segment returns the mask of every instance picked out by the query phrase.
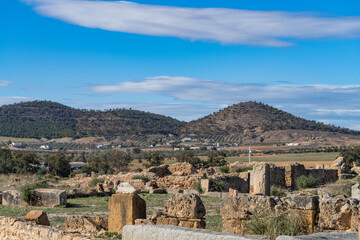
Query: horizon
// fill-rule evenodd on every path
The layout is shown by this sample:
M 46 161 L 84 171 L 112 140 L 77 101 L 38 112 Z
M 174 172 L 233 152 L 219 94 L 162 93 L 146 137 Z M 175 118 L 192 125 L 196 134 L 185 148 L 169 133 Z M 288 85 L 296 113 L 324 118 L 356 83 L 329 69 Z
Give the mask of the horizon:
M 360 70 L 357 64 L 360 60 L 360 2 L 353 0 L 318 2 L 307 0 L 300 2 L 290 2 L 281 0 L 249 2 L 209 0 L 185 1 L 141 0 L 129 2 L 106 0 L 101 1 L 79 0 L 13 0 L 0 3 L 0 31 L 3 36 L 0 40 L 0 106 L 20 102 L 46 99 L 75 108 L 101 110 L 116 108 L 130 108 L 163 115 L 187 122 L 198 119 L 237 103 L 252 101 L 261 102 L 302 118 L 360 131 Z

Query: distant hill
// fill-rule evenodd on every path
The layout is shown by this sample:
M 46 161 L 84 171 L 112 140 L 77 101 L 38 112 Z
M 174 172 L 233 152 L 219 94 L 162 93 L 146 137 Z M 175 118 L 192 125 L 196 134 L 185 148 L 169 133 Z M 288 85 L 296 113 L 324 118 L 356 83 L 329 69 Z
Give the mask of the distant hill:
M 5 105 L 0 108 L 0 136 L 4 136 L 26 138 L 41 138 L 82 137 L 101 136 L 110 137 L 124 135 L 169 134 L 176 134 L 185 124 L 185 123 L 172 118 L 156 114 L 136 110 L 118 109 L 104 111 L 84 110 L 76 109 L 57 103 L 49 101 L 35 101 L 9 105 Z
M 35 101 L 16 104 L 0 106 L 0 136 L 27 138 L 52 138 L 71 137 L 75 138 L 90 137 L 103 137 L 112 138 L 128 136 L 137 136 L 160 135 L 164 136 L 173 135 L 180 137 L 187 136 L 196 136 L 202 138 L 212 138 L 218 141 L 250 141 L 254 142 L 261 141 L 279 141 L 277 139 L 285 139 L 298 138 L 302 136 L 311 137 L 316 133 L 325 137 L 330 133 L 336 133 L 352 135 L 359 135 L 360 132 L 303 119 L 265 104 L 254 102 L 239 103 L 197 120 L 186 123 L 166 116 L 130 109 L 116 109 L 101 111 L 76 109 L 61 104 L 49 101 Z M 274 135 L 279 137 L 274 140 Z M 286 138 L 280 137 L 285 134 Z
M 197 120 L 189 122 L 182 131 L 182 135 L 189 135 L 213 138 L 220 140 L 225 139 L 218 136 L 227 136 L 226 141 L 231 139 L 236 140 L 246 138 L 257 138 L 269 132 L 286 132 L 283 130 L 296 130 L 320 132 L 337 133 L 359 135 L 360 132 L 316 122 L 307 120 L 262 103 L 252 102 L 246 102 L 233 105 Z

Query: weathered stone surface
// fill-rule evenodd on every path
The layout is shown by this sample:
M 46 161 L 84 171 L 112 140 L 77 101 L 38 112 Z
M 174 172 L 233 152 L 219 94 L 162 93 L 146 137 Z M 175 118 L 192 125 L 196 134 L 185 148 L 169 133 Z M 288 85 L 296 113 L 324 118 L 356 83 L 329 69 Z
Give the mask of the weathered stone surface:
M 201 179 L 200 181 L 202 192 L 205 193 L 210 191 L 210 179 Z
M 171 174 L 169 170 L 168 169 L 169 166 L 165 164 L 163 164 L 163 165 L 151 167 L 146 170 L 146 172 L 156 173 L 154 174 L 158 175 L 156 176 L 163 177 L 167 175 Z
M 270 194 L 270 165 L 267 163 L 261 163 L 254 165 L 253 173 L 254 177 L 253 179 L 254 181 L 253 185 L 254 187 L 254 194 L 261 194 L 269 196 Z
M 189 175 L 194 174 L 196 173 L 196 169 L 189 163 L 184 162 L 180 163 L 175 163 L 169 166 L 168 169 L 171 174 L 177 176 L 185 176 Z
M 281 187 L 286 187 L 285 176 L 285 168 L 280 166 L 280 167 L 275 166 L 271 166 L 270 169 L 270 184 L 273 185 Z
M 170 188 L 173 189 L 183 189 L 181 190 L 190 189 L 194 189 L 194 185 L 199 181 L 200 177 L 196 175 L 186 176 L 173 176 L 169 175 L 162 178 L 157 179 L 156 182 L 157 186 L 161 186 L 165 188 L 166 189 Z
M 40 225 L 49 226 L 51 226 L 50 225 L 46 212 L 42 211 L 31 211 L 26 214 L 25 219 L 27 221 L 31 221 L 36 223 Z
M 349 232 L 343 233 L 332 232 L 328 233 L 317 233 L 309 235 L 299 236 L 279 236 L 275 239 L 278 240 L 313 240 L 317 239 L 326 240 L 358 240 L 358 232 Z
M 170 217 L 162 216 L 160 217 L 158 217 L 157 220 L 156 225 L 171 225 L 178 226 L 179 223 L 179 219 Z
M 71 216 L 67 216 L 65 219 L 64 226 L 65 224 L 65 230 L 70 231 L 77 231 L 83 233 L 94 234 L 101 230 L 101 226 L 95 221 L 89 217 L 85 216 L 78 215 L 75 215 Z
M 121 233 L 124 225 L 131 225 L 135 224 L 135 219 L 146 219 L 146 202 L 140 197 L 134 193 L 121 193 L 117 194 L 113 194 L 109 200 L 108 221 L 108 232 L 116 232 Z
M 356 202 L 356 200 L 354 204 L 352 199 L 330 198 L 321 198 L 319 206 L 320 211 L 319 216 L 319 225 L 320 229 L 327 230 L 347 230 L 351 228 L 351 222 L 353 206 Z M 357 203 L 358 205 L 358 200 Z
M 184 194 L 189 195 L 194 194 L 198 194 L 198 191 L 193 189 L 185 189 L 183 192 Z
M 360 199 L 360 184 L 358 183 L 354 185 L 351 187 L 351 197 L 354 198 Z
M 237 197 L 238 195 L 238 191 L 231 188 L 229 190 L 229 197 Z
M 239 196 L 226 199 L 222 202 L 221 209 L 221 214 L 223 219 L 229 220 L 233 219 L 240 220 L 245 220 L 249 218 L 249 215 L 253 215 L 257 211 L 270 210 L 274 208 L 278 204 L 278 199 L 273 197 L 263 196 L 253 196 L 241 195 Z
M 223 224 L 222 231 L 222 232 L 226 233 L 239 234 L 243 235 L 245 234 L 247 229 L 246 228 L 243 222 L 244 222 L 244 220 L 240 220 L 232 219 L 228 220 L 224 219 L 222 223 Z
M 193 228 L 205 229 L 206 225 L 206 224 L 205 220 L 201 219 L 191 220 L 191 219 L 189 220 L 180 220 L 180 221 L 178 225 L 178 226 L 182 227 Z
M 292 209 L 296 209 L 313 210 L 318 210 L 319 208 L 319 197 L 317 196 L 298 195 L 297 195 L 292 195 L 288 197 L 287 198 L 286 200 Z
M 47 240 L 90 240 L 89 237 L 82 236 L 78 234 L 68 233 L 56 228 L 47 226 L 39 225 L 33 222 L 25 221 L 14 218 L 8 218 L 0 217 L 0 239 L 3 240 Z
M 200 219 L 204 217 L 206 213 L 206 210 L 204 206 L 202 201 L 198 195 L 194 194 L 189 195 L 185 194 L 175 194 L 177 195 L 173 195 L 165 205 L 165 214 L 168 216 L 179 218 L 196 219 Z
M 119 184 L 117 188 L 116 193 L 136 193 L 137 191 L 135 187 L 131 184 L 127 182 L 123 182 Z
M 298 209 L 294 209 L 291 211 L 295 211 L 299 216 L 302 222 L 302 226 L 306 229 L 307 233 L 313 233 L 316 222 L 316 217 L 318 213 L 318 211 L 316 210 L 310 210 Z
M 150 236 L 157 240 L 165 240 L 174 239 L 183 240 L 181 239 L 187 240 L 191 239 L 192 240 L 253 240 L 259 238 L 240 236 L 241 235 L 226 234 L 207 230 L 188 228 L 179 227 L 171 226 L 162 226 L 140 225 L 134 226 L 125 226 L 123 232 L 122 240 L 149 240 L 149 236 Z
M 67 201 L 66 191 L 62 190 L 52 189 L 36 189 L 31 191 L 30 192 L 30 199 L 29 204 L 32 206 L 54 207 L 56 207 L 62 205 L 66 205 Z
M 18 205 L 22 204 L 22 200 L 20 191 L 16 190 L 6 190 L 8 191 L 3 191 L 2 196 L 2 204 L 5 205 Z

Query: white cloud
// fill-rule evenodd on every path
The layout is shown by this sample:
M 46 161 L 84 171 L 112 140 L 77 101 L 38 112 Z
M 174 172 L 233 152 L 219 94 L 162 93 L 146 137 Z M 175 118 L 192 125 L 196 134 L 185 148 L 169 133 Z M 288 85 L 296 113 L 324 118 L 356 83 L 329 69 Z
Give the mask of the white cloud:
M 271 46 L 287 46 L 292 44 L 290 40 L 305 39 L 334 38 L 355 38 L 360 36 L 360 16 L 346 17 L 324 17 L 313 14 L 298 12 L 266 11 L 258 11 L 220 8 L 185 8 L 166 6 L 139 4 L 131 2 L 119 1 L 60 0 L 27 0 L 35 5 L 35 10 L 42 15 L 62 20 L 74 24 L 90 28 L 97 28 L 105 30 L 147 35 L 175 37 L 194 40 L 217 42 L 225 44 L 237 44 Z
M 10 85 L 12 82 L 10 81 L 0 80 L 0 87 L 2 87 Z
M 333 114 L 341 116 L 360 116 L 360 109 L 316 109 L 316 112 L 314 114 L 322 115 L 326 115 Z
M 9 104 L 18 103 L 24 101 L 31 101 L 32 99 L 27 97 L 17 96 L 11 96 L 7 97 L 0 97 L 0 105 Z

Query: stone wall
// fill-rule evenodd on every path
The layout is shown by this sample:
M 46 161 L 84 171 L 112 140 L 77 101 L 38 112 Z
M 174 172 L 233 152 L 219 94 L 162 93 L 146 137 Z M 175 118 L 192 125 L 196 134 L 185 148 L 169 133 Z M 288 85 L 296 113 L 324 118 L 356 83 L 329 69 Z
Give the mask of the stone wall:
M 273 185 L 284 188 L 286 187 L 285 174 L 285 167 L 281 166 L 277 167 L 278 166 L 271 166 L 270 171 L 270 184 Z
M 53 227 L 38 225 L 33 222 L 28 222 L 21 220 L 13 218 L 0 217 L 0 240 L 38 240 L 42 239 L 51 240 L 90 240 L 90 238 L 82 236 L 78 234 L 74 234 L 63 231 Z

